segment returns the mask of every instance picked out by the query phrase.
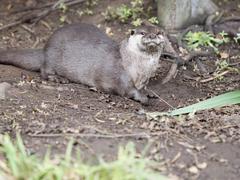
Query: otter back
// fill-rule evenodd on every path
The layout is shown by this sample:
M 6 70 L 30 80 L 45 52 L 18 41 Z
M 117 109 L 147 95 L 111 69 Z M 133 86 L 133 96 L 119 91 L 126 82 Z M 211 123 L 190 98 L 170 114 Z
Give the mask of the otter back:
M 88 24 L 78 24 L 74 25 L 70 25 L 65 28 L 60 29 L 54 33 L 47 43 L 45 49 L 45 59 L 44 64 L 41 70 L 43 77 L 54 75 L 62 76 L 73 82 L 80 83 L 95 87 L 106 92 L 113 92 L 122 95 L 126 95 L 130 88 L 134 88 L 132 81 L 123 67 L 119 49 L 119 45 L 96 27 Z

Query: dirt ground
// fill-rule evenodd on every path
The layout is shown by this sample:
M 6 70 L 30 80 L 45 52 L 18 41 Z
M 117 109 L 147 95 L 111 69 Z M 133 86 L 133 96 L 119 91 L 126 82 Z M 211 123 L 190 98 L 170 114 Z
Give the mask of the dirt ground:
M 84 158 L 92 161 L 100 155 L 107 159 L 116 159 L 117 147 L 131 141 L 136 144 L 138 152 L 142 152 L 148 144 L 147 156 L 159 162 L 158 170 L 167 175 L 173 175 L 181 179 L 200 179 L 237 180 L 240 176 L 240 105 L 199 112 L 192 117 L 186 116 L 175 118 L 147 119 L 142 112 L 165 111 L 170 110 L 169 106 L 157 99 L 152 99 L 150 106 L 143 106 L 131 100 L 117 96 L 96 92 L 81 84 L 58 84 L 41 80 L 39 73 L 31 72 L 7 65 L 0 65 L 0 82 L 10 82 L 12 86 L 7 99 L 0 101 L 0 133 L 10 133 L 13 137 L 16 132 L 20 132 L 29 151 L 40 156 L 44 154 L 50 145 L 54 154 L 64 152 L 71 135 L 76 138 L 75 147 L 81 149 Z M 224 78 L 202 83 L 197 80 L 208 78 L 201 76 L 193 64 L 179 69 L 177 77 L 166 84 L 162 86 L 161 81 L 168 71 L 170 64 L 163 61 L 158 76 L 150 82 L 149 88 L 174 107 L 178 107 L 194 103 L 220 93 L 240 88 L 240 74 L 233 72 L 227 73 Z M 60 20 L 63 13 L 55 12 L 45 18 L 36 25 L 22 24 L 7 30 L 0 32 L 0 45 L 1 49 L 14 48 L 42 48 L 49 36 L 54 30 L 63 25 Z M 128 24 L 123 25 L 116 22 L 107 23 L 101 14 L 109 5 L 114 6 L 130 0 L 104 0 L 92 9 L 94 14 L 90 16 L 84 15 L 80 17 L 76 10 L 80 11 L 85 7 L 81 4 L 69 9 L 66 15 L 67 23 L 86 22 L 97 25 L 104 31 L 110 27 L 113 34 L 113 39 L 119 41 L 126 37 L 126 30 L 132 27 Z M 20 9 L 26 6 L 26 0 L 8 0 L 0 3 L 0 24 L 7 24 L 24 14 L 18 13 L 7 14 L 8 10 L 12 11 Z M 240 49 L 239 44 L 230 43 L 220 49 L 220 51 L 229 54 L 228 63 L 236 63 L 235 68 L 240 68 Z M 229 14 L 240 15 L 240 4 L 238 0 L 231 0 L 221 4 Z M 216 56 L 211 58 L 201 58 L 209 71 L 216 68 L 215 61 L 221 58 Z M 47 1 L 39 0 L 38 6 Z

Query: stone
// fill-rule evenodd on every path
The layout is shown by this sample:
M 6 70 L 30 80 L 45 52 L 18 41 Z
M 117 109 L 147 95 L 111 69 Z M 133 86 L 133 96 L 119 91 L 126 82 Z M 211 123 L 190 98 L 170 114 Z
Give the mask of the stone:
M 1 84 L 0 82 L 0 99 L 5 99 L 6 97 L 6 95 L 9 88 L 10 90 L 11 85 L 10 84 L 6 82 L 2 82 Z

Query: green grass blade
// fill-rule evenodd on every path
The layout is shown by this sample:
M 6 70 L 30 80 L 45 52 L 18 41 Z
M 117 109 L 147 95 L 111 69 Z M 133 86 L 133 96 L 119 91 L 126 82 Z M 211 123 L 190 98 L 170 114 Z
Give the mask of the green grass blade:
M 23 141 L 20 136 L 20 134 L 17 134 L 17 139 L 16 143 L 19 150 L 22 156 L 26 157 L 27 155 L 24 145 Z
M 4 139 L 2 145 L 1 151 L 3 151 L 5 155 L 8 162 L 9 168 L 11 169 L 12 173 L 14 176 L 18 176 L 19 173 L 17 165 L 17 159 L 16 155 L 17 153 L 13 143 L 11 141 L 9 136 L 7 135 L 5 135 L 3 139 Z
M 82 161 L 76 161 L 75 158 L 72 158 L 73 140 L 69 142 L 66 152 L 65 157 L 57 156 L 52 160 L 50 156 L 49 157 L 50 153 L 45 156 L 44 160 L 39 160 L 36 156 L 28 154 L 21 138 L 18 134 L 17 141 L 19 142 L 13 143 L 9 136 L 4 136 L 3 142 L 0 147 L 0 153 L 3 153 L 6 161 L 6 166 L 9 171 L 4 171 L 4 169 L 0 168 L 0 173 L 5 177 L 9 176 L 19 180 L 25 179 L 34 180 L 54 180 L 73 179 L 96 180 L 104 180 L 108 179 L 115 180 L 143 180 L 147 179 L 152 180 L 163 180 L 167 178 L 154 171 L 151 167 L 155 167 L 155 163 L 137 154 L 134 144 L 132 143 L 127 144 L 125 148 L 120 146 L 118 156 L 116 160 L 108 162 L 100 159 L 98 163 L 93 165 L 91 164 L 87 164 Z
M 168 113 L 168 115 L 173 116 L 189 113 L 190 113 L 202 110 L 214 108 L 219 107 L 236 104 L 240 104 L 240 90 L 235 90 L 237 91 L 230 92 L 217 96 L 214 97 L 200 102 L 189 106 L 174 110 Z
M 72 155 L 72 151 L 74 142 L 74 138 L 73 140 L 72 138 L 68 144 L 65 155 L 65 162 L 69 164 L 71 160 Z

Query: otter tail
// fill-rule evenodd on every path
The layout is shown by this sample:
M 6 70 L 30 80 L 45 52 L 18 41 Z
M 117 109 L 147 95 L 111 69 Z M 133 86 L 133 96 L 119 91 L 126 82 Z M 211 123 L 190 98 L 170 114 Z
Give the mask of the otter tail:
M 25 50 L 11 50 L 1 51 L 0 49 L 0 64 L 12 65 L 18 67 L 29 70 L 34 71 L 40 71 L 41 64 L 43 63 L 44 59 L 44 54 L 42 49 L 27 49 Z

